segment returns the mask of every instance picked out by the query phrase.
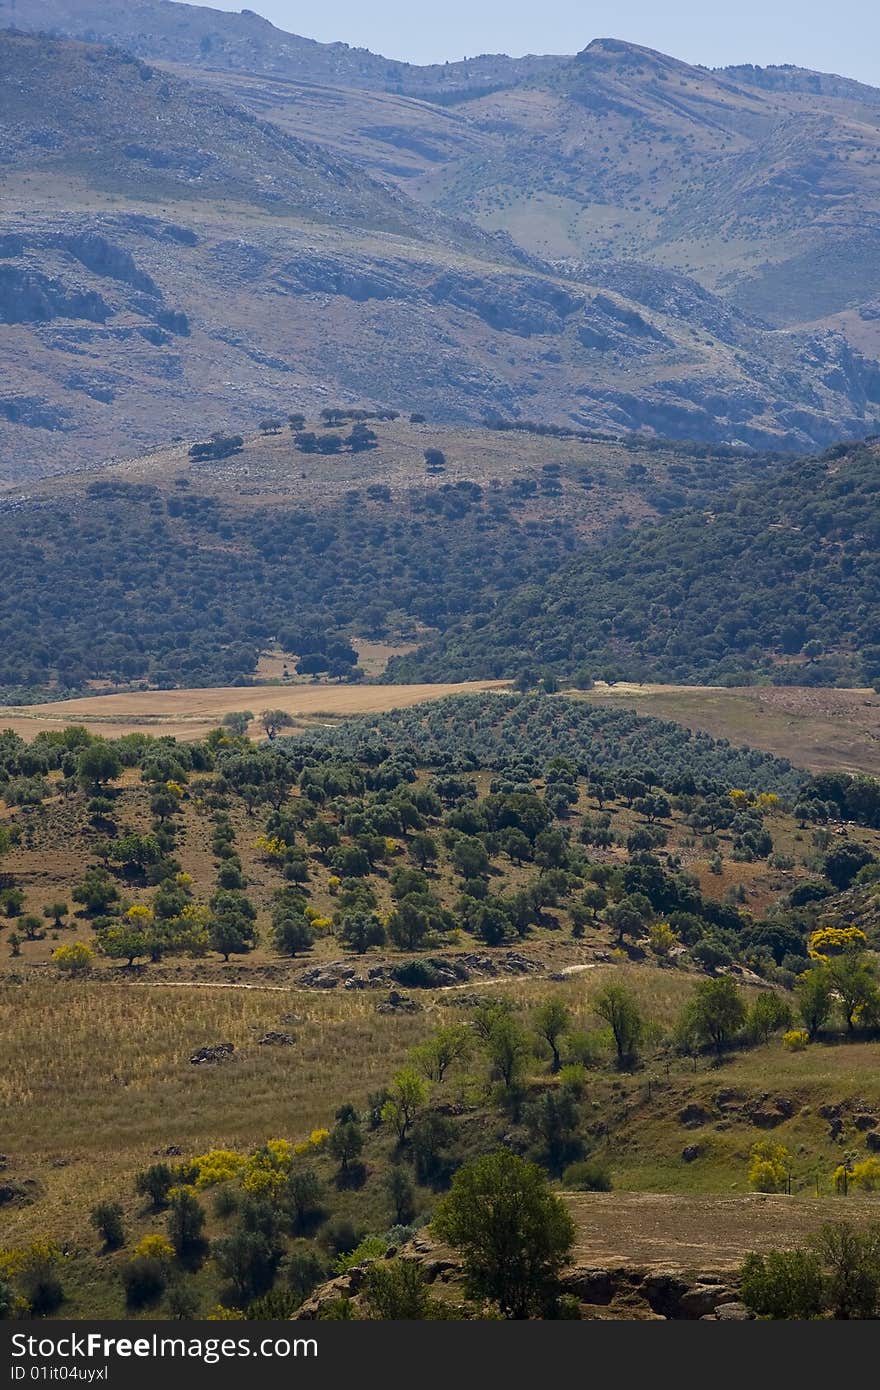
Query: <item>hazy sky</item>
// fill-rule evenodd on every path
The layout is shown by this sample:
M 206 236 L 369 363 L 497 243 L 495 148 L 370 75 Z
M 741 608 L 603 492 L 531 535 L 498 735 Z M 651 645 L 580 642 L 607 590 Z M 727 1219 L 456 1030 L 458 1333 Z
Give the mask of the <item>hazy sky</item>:
M 247 6 L 286 30 L 324 41 L 342 41 L 393 57 L 423 63 L 458 59 L 484 52 L 574 53 L 596 37 L 616 37 L 643 44 L 691 62 L 714 66 L 750 61 L 761 64 L 786 63 L 840 73 L 880 86 L 880 3 L 876 0 L 741 0 L 721 5 L 718 0 L 549 0 L 436 0 L 420 4 L 407 0 L 248 0 Z M 217 9 L 240 10 L 242 0 L 210 0 Z

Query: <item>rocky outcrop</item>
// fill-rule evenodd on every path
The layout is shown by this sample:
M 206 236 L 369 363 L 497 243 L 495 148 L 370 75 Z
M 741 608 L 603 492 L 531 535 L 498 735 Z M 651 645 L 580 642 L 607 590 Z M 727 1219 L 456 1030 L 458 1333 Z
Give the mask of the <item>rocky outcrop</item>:
M 560 1280 L 560 1292 L 578 1301 L 581 1318 L 608 1320 L 698 1320 L 731 1321 L 749 1320 L 754 1316 L 739 1299 L 738 1290 L 730 1277 L 713 1274 L 651 1269 L 627 1265 L 610 1265 L 601 1267 L 575 1266 L 564 1271 Z M 390 1246 L 383 1258 L 397 1257 L 419 1263 L 427 1284 L 448 1286 L 443 1302 L 464 1304 L 463 1272 L 459 1261 L 434 1243 L 429 1234 L 421 1232 L 399 1249 Z M 357 1311 L 369 1263 L 364 1263 L 318 1287 L 297 1311 L 296 1320 L 319 1319 L 326 1307 L 341 1298 L 352 1300 Z M 468 1312 L 462 1305 L 462 1317 L 474 1316 L 473 1306 Z

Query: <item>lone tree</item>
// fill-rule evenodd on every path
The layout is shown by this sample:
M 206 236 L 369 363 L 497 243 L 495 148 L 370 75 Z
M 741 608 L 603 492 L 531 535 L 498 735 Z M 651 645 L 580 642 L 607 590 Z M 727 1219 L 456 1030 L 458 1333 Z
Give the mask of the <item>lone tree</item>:
M 281 729 L 290 727 L 294 724 L 292 717 L 285 711 L 278 709 L 262 711 L 260 721 L 269 739 L 273 740 Z
M 570 1026 L 570 1012 L 561 1000 L 550 998 L 539 1007 L 534 1018 L 535 1030 L 538 1036 L 549 1047 L 551 1054 L 551 1070 L 554 1074 L 560 1070 L 561 1060 L 559 1045 L 560 1039 Z
M 735 1035 L 745 1024 L 747 1013 L 745 1003 L 739 990 L 731 979 L 724 977 L 702 981 L 696 986 L 693 996 L 686 1006 L 682 1018 L 682 1032 L 706 1045 L 711 1045 L 719 1055 L 730 1045 Z
M 644 1024 L 638 1003 L 632 992 L 623 985 L 612 981 L 593 998 L 593 1009 L 611 1028 L 615 1044 L 618 1066 L 624 1067 L 632 1063 L 637 1054 L 643 1031 Z
M 242 711 L 231 711 L 224 715 L 221 722 L 223 727 L 235 736 L 244 736 L 254 716 L 252 712 L 244 710 Z
M 469 1291 L 473 1296 L 493 1299 L 506 1319 L 522 1319 L 544 1310 L 554 1291 L 561 1268 L 568 1260 L 575 1236 L 574 1224 L 562 1201 L 552 1193 L 544 1171 L 503 1149 L 462 1167 L 454 1177 L 451 1190 L 439 1203 L 432 1226 L 437 1235 L 462 1253 Z

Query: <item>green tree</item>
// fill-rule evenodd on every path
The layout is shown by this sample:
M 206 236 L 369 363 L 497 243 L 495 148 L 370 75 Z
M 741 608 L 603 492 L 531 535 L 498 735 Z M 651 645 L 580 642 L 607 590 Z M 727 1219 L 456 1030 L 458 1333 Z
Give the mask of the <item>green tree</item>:
M 408 1174 L 399 1163 L 393 1163 L 386 1174 L 384 1185 L 391 1209 L 392 1221 L 399 1225 L 409 1225 L 415 1217 L 415 1195 L 412 1182 Z
M 270 741 L 274 740 L 281 729 L 291 727 L 294 721 L 286 711 L 278 709 L 272 709 L 261 712 L 260 721 Z
M 484 1156 L 458 1170 L 450 1191 L 439 1203 L 433 1223 L 435 1233 L 462 1253 L 470 1295 L 495 1301 L 505 1318 L 523 1319 L 542 1311 L 555 1288 L 562 1266 L 567 1262 L 574 1240 L 575 1226 L 562 1201 L 553 1194 L 542 1170 L 505 1150 Z
M 684 1008 L 681 1023 L 682 1033 L 695 1039 L 702 1044 L 711 1045 L 719 1055 L 730 1045 L 735 1035 L 744 1025 L 746 1018 L 746 1007 L 741 993 L 733 981 L 725 977 L 700 981 L 695 988 L 692 998 Z
M 472 1053 L 472 1041 L 470 1032 L 465 1025 L 452 1023 L 440 1027 L 427 1039 L 413 1049 L 412 1057 L 415 1064 L 430 1081 L 442 1083 L 447 1071 L 453 1064 L 466 1062 Z
M 95 1206 L 90 1213 L 90 1222 L 101 1238 L 107 1250 L 114 1250 L 120 1248 L 124 1243 L 125 1236 L 124 1227 L 124 1214 L 122 1206 L 118 1203 L 104 1202 Z
M 625 985 L 611 981 L 593 997 L 592 1006 L 597 1015 L 605 1021 L 611 1029 L 614 1040 L 618 1065 L 622 1067 L 632 1064 L 637 1055 L 644 1028 L 644 1022 L 639 1004 L 633 992 Z
M 570 1027 L 570 1011 L 560 999 L 550 998 L 540 1005 L 536 1011 L 533 1019 L 535 1031 L 539 1039 L 549 1047 L 551 1055 L 551 1071 L 556 1074 L 561 1068 L 560 1040 Z
M 833 1316 L 840 1320 L 875 1319 L 880 1313 L 880 1224 L 873 1224 L 861 1232 L 847 1222 L 823 1224 L 813 1243 L 827 1275 L 827 1293 Z
M 280 954 L 294 957 L 311 949 L 315 940 L 315 932 L 308 920 L 302 915 L 284 916 L 273 925 L 273 934 L 276 948 Z
M 834 1000 L 832 986 L 825 966 L 817 966 L 801 973 L 795 984 L 795 993 L 800 1014 L 811 1040 L 815 1039 L 831 1015 Z
M 178 1257 L 190 1255 L 199 1248 L 202 1242 L 205 1222 L 205 1213 L 201 1204 L 192 1192 L 184 1187 L 174 1189 L 170 1195 L 167 1223 L 168 1236 Z
M 381 1109 L 381 1119 L 395 1130 L 400 1146 L 405 1143 L 415 1118 L 427 1099 L 428 1093 L 427 1083 L 413 1067 L 404 1067 L 394 1078 L 389 1089 L 389 1095 Z
M 503 1098 L 516 1107 L 522 1091 L 526 1065 L 530 1050 L 526 1036 L 517 1021 L 508 1013 L 499 1012 L 492 1020 L 484 1040 L 485 1048 L 490 1062 L 491 1076 L 500 1086 Z
M 101 739 L 96 739 L 81 751 L 77 760 L 76 769 L 77 778 L 81 785 L 98 793 L 108 783 L 119 777 L 122 771 L 122 761 L 113 746 Z
M 825 968 L 831 989 L 840 1001 L 848 1032 L 854 1032 L 857 1019 L 863 1019 L 871 1025 L 875 1022 L 880 1012 L 880 994 L 874 974 L 864 956 L 856 952 L 850 951 L 830 960 Z
M 375 914 L 364 911 L 348 912 L 343 915 L 338 928 L 338 935 L 343 945 L 359 954 L 365 954 L 371 947 L 384 945 L 386 938 L 386 931 L 384 925 Z
M 346 1172 L 351 1161 L 358 1158 L 363 1148 L 363 1134 L 358 1124 L 352 1120 L 336 1124 L 331 1133 L 329 1143 L 330 1151 L 339 1162 L 342 1171 Z
M 223 728 L 229 731 L 233 736 L 240 737 L 246 736 L 248 728 L 254 717 L 254 713 L 248 710 L 232 711 L 224 715 L 221 722 Z
M 213 918 L 209 928 L 209 947 L 222 955 L 224 961 L 228 961 L 231 954 L 243 954 L 251 949 L 254 939 L 254 929 L 252 924 L 246 917 L 229 914 Z

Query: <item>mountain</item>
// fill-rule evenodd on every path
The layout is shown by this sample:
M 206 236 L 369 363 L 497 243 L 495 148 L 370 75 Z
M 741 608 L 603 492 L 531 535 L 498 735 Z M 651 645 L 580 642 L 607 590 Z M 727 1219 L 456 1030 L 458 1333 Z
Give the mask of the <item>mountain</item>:
M 235 15 L 159 0 L 114 5 L 95 0 L 31 0 L 0 0 L 0 21 L 117 43 L 144 57 L 180 65 L 284 123 L 285 111 L 297 130 L 365 160 L 367 167 L 407 182 L 409 193 L 493 229 L 503 228 L 528 250 L 544 257 L 638 259 L 693 275 L 705 286 L 776 326 L 825 324 L 844 332 L 853 346 L 880 357 L 880 91 L 843 77 L 795 68 L 743 65 L 710 71 L 616 38 L 597 38 L 576 55 L 521 58 L 485 55 L 460 63 L 422 67 L 398 63 L 340 44 L 325 45 L 282 32 L 250 11 Z
M 459 62 L 422 66 L 396 61 L 344 43 L 325 44 L 282 31 L 250 9 L 235 13 L 163 0 L 34 0 L 0 0 L 0 26 L 99 43 L 116 43 L 137 56 L 200 67 L 208 71 L 226 71 L 408 93 L 446 101 L 523 80 L 555 67 L 559 58 L 533 55 L 516 59 L 503 55 L 482 55 Z
M 394 407 L 448 421 L 499 418 L 617 434 L 628 431 L 764 450 L 806 451 L 870 433 L 880 425 L 880 370 L 873 356 L 826 326 L 782 330 L 690 275 L 612 244 L 590 259 L 543 259 L 511 239 L 466 192 L 476 179 L 491 193 L 502 150 L 511 189 L 539 166 L 550 179 L 560 157 L 475 115 L 492 101 L 566 102 L 591 63 L 556 60 L 546 74 L 510 74 L 510 90 L 443 105 L 376 88 L 353 88 L 163 65 L 89 42 L 0 32 L 0 189 L 0 319 L 7 327 L 0 350 L 0 479 L 9 481 L 141 452 L 173 437 L 195 439 L 214 429 L 250 433 L 265 416 L 333 404 Z M 134 13 L 190 22 L 211 12 L 154 4 Z M 281 36 L 269 26 L 228 15 L 234 34 Z M 262 49 L 242 40 L 239 65 Z M 833 293 L 839 277 L 827 275 L 821 293 Z
M 863 684 L 880 681 L 880 629 L 876 616 L 880 593 L 880 468 L 880 446 L 876 444 L 831 450 L 821 458 L 792 464 L 779 478 L 734 489 L 715 505 L 686 512 L 648 528 L 636 528 L 601 547 L 584 550 L 542 585 L 527 585 L 500 604 L 492 614 L 474 617 L 435 644 L 391 663 L 392 679 L 445 679 L 512 676 L 525 668 L 567 674 L 582 668 L 611 680 L 744 684 L 759 680 L 798 685 Z

